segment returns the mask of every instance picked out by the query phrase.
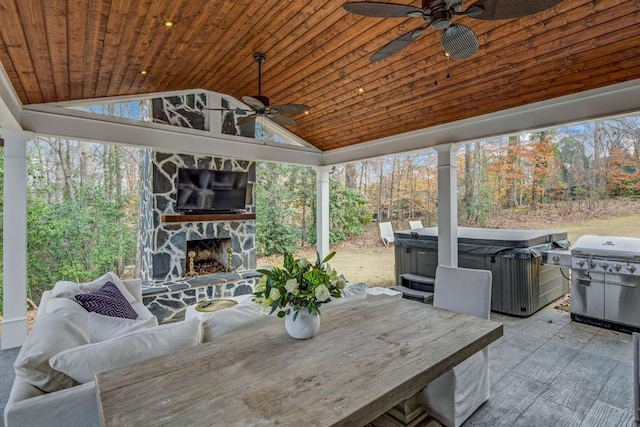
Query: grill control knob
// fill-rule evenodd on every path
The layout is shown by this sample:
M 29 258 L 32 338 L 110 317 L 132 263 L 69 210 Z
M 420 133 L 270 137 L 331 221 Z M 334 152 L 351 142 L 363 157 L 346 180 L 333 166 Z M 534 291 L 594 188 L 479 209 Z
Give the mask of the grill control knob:
M 594 268 L 596 267 L 596 263 L 594 261 L 590 261 L 589 263 L 589 267 L 593 269 Z
M 582 259 L 580 259 L 577 261 L 577 265 L 580 267 L 583 267 L 585 263 L 586 262 Z
M 600 265 L 602 269 L 606 270 L 608 267 L 609 266 L 608 263 L 605 262 Z
M 558 264 L 560 260 L 559 256 L 555 255 L 552 258 L 553 262 L 556 264 Z
M 627 269 L 630 273 L 634 273 L 636 269 L 636 266 L 634 265 L 629 265 L 628 264 Z
M 618 272 L 619 272 L 622 267 L 620 264 L 615 264 L 614 267 L 615 271 Z

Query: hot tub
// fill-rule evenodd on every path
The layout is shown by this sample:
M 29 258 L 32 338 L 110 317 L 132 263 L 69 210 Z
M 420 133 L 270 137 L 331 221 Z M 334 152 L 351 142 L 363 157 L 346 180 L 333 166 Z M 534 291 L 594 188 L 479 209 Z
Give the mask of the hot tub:
M 569 280 L 563 276 L 564 271 L 558 268 L 541 265 L 542 251 L 553 249 L 568 249 L 567 232 L 560 231 L 489 229 L 459 227 L 458 232 L 458 267 L 482 269 L 493 272 L 491 307 L 492 311 L 523 317 L 531 315 L 546 305 L 569 292 Z M 402 277 L 407 273 L 424 277 L 434 277 L 438 261 L 437 227 L 400 231 L 395 233 L 395 270 L 397 284 L 412 288 L 418 285 Z

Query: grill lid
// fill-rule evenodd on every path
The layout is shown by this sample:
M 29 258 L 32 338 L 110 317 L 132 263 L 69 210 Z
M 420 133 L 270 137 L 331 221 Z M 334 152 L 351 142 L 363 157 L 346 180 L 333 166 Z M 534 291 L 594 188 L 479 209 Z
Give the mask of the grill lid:
M 571 250 L 572 256 L 594 256 L 615 258 L 629 260 L 640 260 L 640 238 L 617 237 L 605 236 L 586 235 L 578 238 Z

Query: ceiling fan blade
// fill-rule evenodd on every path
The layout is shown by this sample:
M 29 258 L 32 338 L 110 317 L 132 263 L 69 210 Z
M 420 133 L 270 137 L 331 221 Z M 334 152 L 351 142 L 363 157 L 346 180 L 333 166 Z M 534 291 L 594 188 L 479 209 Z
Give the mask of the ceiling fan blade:
M 292 126 L 296 124 L 294 120 L 289 117 L 280 114 L 274 113 L 270 114 L 269 113 L 266 117 L 278 124 L 284 126 Z
M 407 33 L 392 41 L 382 48 L 373 54 L 370 58 L 370 62 L 374 62 L 379 61 L 388 57 L 398 52 L 410 44 L 421 35 L 428 26 L 424 26 L 413 30 Z
M 459 59 L 467 58 L 473 55 L 477 52 L 479 45 L 477 38 L 471 28 L 460 24 L 454 24 L 442 32 L 441 41 L 442 46 L 445 52 L 449 54 L 452 58 Z
M 242 117 L 241 117 L 236 120 L 237 124 L 241 126 L 255 121 L 256 117 L 256 115 L 250 115 Z
M 409 17 L 421 17 L 424 15 L 423 10 L 417 7 L 400 4 L 390 3 L 368 2 L 351 2 L 343 4 L 343 8 L 348 12 L 364 16 L 373 17 L 379 17 L 383 18 L 392 17 L 404 18 Z
M 270 110 L 274 110 L 278 113 L 283 114 L 301 114 L 306 112 L 310 110 L 309 106 L 302 104 L 286 104 L 282 105 L 278 105 L 270 108 Z
M 250 112 L 253 112 L 253 110 L 247 110 L 238 108 L 232 109 L 234 108 L 210 108 L 204 107 L 203 110 L 214 111 L 221 111 L 232 112 L 236 114 L 236 115 L 243 116 Z
M 485 10 L 477 16 L 467 15 L 476 19 L 489 20 L 510 19 L 537 13 L 557 5 L 563 0 L 538 0 L 534 1 L 526 0 L 481 0 L 476 2 L 466 10 L 471 10 L 474 6 L 480 6 Z
M 266 107 L 262 102 L 254 97 L 247 96 L 243 96 L 242 98 L 243 102 L 250 106 L 251 107 L 258 110 L 263 109 Z

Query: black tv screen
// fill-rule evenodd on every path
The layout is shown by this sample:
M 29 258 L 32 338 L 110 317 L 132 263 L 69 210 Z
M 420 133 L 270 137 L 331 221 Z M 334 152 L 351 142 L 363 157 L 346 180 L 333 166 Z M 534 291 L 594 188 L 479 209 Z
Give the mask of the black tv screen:
M 231 212 L 244 210 L 246 206 L 246 197 L 248 172 L 222 171 L 203 169 L 192 169 L 180 168 L 178 172 L 177 185 L 177 197 L 176 210 L 181 212 L 192 213 L 223 212 Z

